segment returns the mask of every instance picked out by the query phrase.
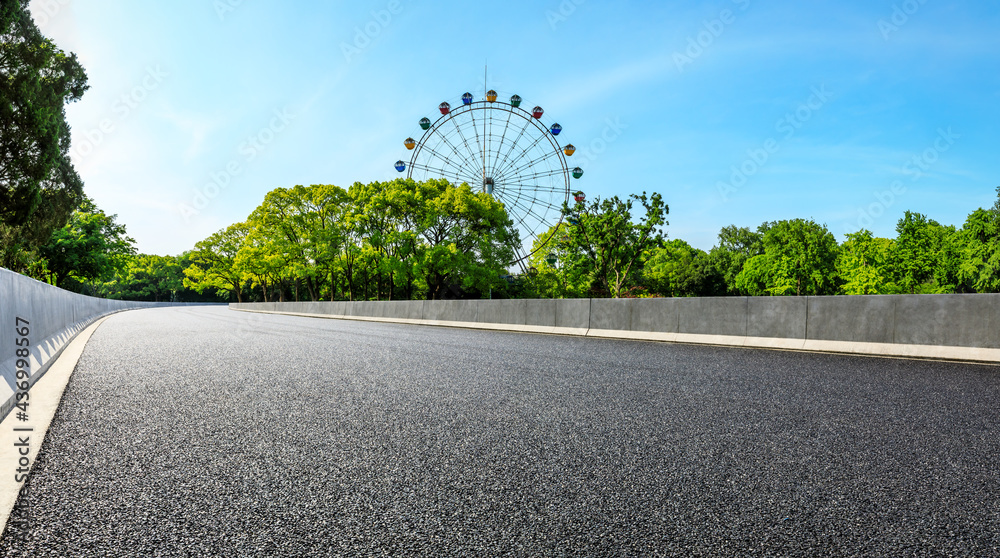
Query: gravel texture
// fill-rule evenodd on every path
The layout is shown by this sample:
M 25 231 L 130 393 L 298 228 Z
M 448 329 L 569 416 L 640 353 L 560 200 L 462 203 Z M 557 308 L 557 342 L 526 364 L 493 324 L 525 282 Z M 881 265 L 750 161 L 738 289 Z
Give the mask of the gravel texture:
M 1000 556 L 1000 368 L 990 366 L 508 333 L 240 313 L 217 307 L 138 310 L 113 316 L 96 331 L 74 373 L 32 474 L 26 544 L 5 533 L 1 549 L 6 556 L 446 556 Z

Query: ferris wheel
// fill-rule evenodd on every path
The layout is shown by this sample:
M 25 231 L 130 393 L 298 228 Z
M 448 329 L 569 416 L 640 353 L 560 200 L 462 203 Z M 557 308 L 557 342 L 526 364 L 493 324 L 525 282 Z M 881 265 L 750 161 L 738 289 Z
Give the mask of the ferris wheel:
M 425 117 L 419 121 L 421 132 L 419 139 L 407 138 L 403 144 L 410 153 L 409 161 L 398 160 L 394 169 L 416 180 L 443 178 L 455 184 L 466 183 L 492 196 L 502 203 L 519 232 L 519 242 L 514 247 L 515 259 L 508 264 L 524 266 L 535 248 L 543 246 L 562 219 L 562 206 L 569 200 L 571 179 L 580 179 L 584 171 L 578 167 L 570 169 L 566 160 L 576 152 L 572 144 L 560 145 L 557 138 L 563 129 L 557 122 L 547 126 L 542 120 L 545 111 L 539 105 L 528 111 L 521 107 L 522 99 L 517 95 L 510 96 L 509 102 L 498 101 L 497 91 L 489 90 L 484 100 L 476 101 L 471 93 L 465 93 L 455 107 L 446 101 L 437 107 L 440 114 L 435 120 Z

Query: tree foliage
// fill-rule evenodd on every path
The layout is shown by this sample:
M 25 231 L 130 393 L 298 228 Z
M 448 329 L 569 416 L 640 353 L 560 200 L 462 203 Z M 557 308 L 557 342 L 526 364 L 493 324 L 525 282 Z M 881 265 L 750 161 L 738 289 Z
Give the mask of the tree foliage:
M 811 220 L 795 219 L 770 223 L 763 235 L 763 253 L 752 257 L 747 260 L 742 271 L 735 278 L 736 287 L 751 295 L 815 295 L 834 294 L 836 290 L 835 277 L 835 268 L 838 246 L 835 238 L 824 225 L 820 225 Z
M 214 233 L 206 239 L 197 243 L 194 250 L 189 255 L 189 266 L 184 270 L 185 278 L 182 285 L 198 292 L 213 291 L 220 295 L 225 294 L 234 296 L 238 302 L 242 302 L 246 283 L 246 279 L 243 272 L 236 263 L 237 256 L 247 237 L 249 228 L 246 223 L 241 222 L 232 225 L 221 231 Z
M 69 160 L 70 134 L 64 111 L 65 104 L 79 99 L 87 89 L 87 76 L 74 54 L 65 54 L 39 32 L 27 9 L 27 1 L 4 0 L 0 6 L 0 138 L 0 265 L 19 271 L 38 273 L 36 250 L 49 239 L 49 234 L 63 226 L 82 199 L 83 184 Z
M 891 272 L 891 279 L 898 292 L 913 294 L 918 293 L 938 293 L 957 292 L 959 285 L 962 265 L 960 261 L 959 234 L 954 227 L 943 226 L 923 214 L 906 211 L 896 226 L 897 236 L 889 256 L 889 265 Z
M 888 258 L 894 247 L 894 242 L 888 239 L 876 238 L 867 229 L 846 235 L 847 239 L 841 246 L 836 265 L 837 272 L 841 280 L 840 294 L 857 295 L 888 294 L 892 289 L 888 286 L 890 274 Z
M 177 293 L 183 290 L 183 269 L 179 259 L 174 257 L 143 254 L 139 254 L 128 259 L 125 266 L 115 274 L 114 278 L 103 285 L 100 294 L 106 298 L 126 300 L 152 301 L 157 302 L 178 300 Z
M 662 227 L 668 224 L 665 218 L 669 211 L 660 194 L 654 193 L 648 197 L 644 191 L 640 196 L 634 194 L 623 200 L 615 196 L 603 200 L 597 198 L 589 203 L 585 201 L 577 202 L 574 207 L 564 206 L 563 213 L 567 221 L 565 235 L 559 237 L 564 244 L 561 250 L 566 256 L 568 265 L 580 265 L 585 269 L 589 280 L 590 292 L 600 296 L 621 297 L 641 274 L 642 256 L 649 250 L 663 241 Z M 633 221 L 632 211 L 635 201 L 641 205 L 645 213 L 637 222 Z
M 715 267 L 722 275 L 729 295 L 748 295 L 737 287 L 736 278 L 743 269 L 749 259 L 764 253 L 763 237 L 770 224 L 765 222 L 755 232 L 746 227 L 739 227 L 732 225 L 722 228 L 718 236 L 719 243 L 709 253 Z
M 107 214 L 98 208 L 86 197 L 79 209 L 73 213 L 68 224 L 53 232 L 48 242 L 40 248 L 40 254 L 45 260 L 51 284 L 71 290 L 81 290 L 81 285 L 109 278 L 126 266 L 129 257 L 135 253 L 134 240 L 128 236 L 125 226 L 117 222 L 117 216 Z
M 135 300 L 379 300 L 501 297 L 611 297 L 759 295 L 904 294 L 1000 291 L 1000 204 L 972 212 L 961 229 L 942 225 L 922 214 L 906 211 L 897 224 L 897 238 L 877 238 L 867 229 L 850 234 L 840 246 L 825 225 L 803 219 L 767 222 L 755 228 L 728 226 L 719 231 L 719 244 L 706 253 L 682 240 L 667 240 L 662 229 L 668 209 L 658 194 L 617 197 L 564 207 L 566 221 L 548 230 L 533 246 L 527 274 L 506 269 L 519 236 L 501 203 L 485 193 L 445 181 L 398 181 L 357 183 L 346 190 L 330 184 L 273 189 L 246 219 L 208 237 L 179 257 L 138 254 L 123 225 L 85 199 L 80 209 L 39 248 L 36 272 L 51 283 L 82 292 Z M 632 215 L 637 201 L 645 212 Z
M 957 272 L 958 278 L 964 289 L 976 292 L 1000 292 L 1000 188 L 998 188 L 998 203 L 990 210 L 979 209 L 970 214 L 961 231 L 960 243 L 962 247 L 962 254 Z
M 669 297 L 718 296 L 724 295 L 727 291 L 724 276 L 708 253 L 692 247 L 682 240 L 670 240 L 651 250 L 645 257 L 643 267 L 643 282 L 651 293 Z
M 248 297 L 270 300 L 298 299 L 362 300 L 429 299 L 487 295 L 495 288 L 503 292 L 504 265 L 512 260 L 517 234 L 501 203 L 486 194 L 473 192 L 467 184 L 453 185 L 443 180 L 397 180 L 388 182 L 356 183 L 346 190 L 332 185 L 297 186 L 272 190 L 246 220 L 197 244 L 190 257 L 191 264 L 185 271 L 187 286 L 200 291 L 222 291 L 241 301 Z

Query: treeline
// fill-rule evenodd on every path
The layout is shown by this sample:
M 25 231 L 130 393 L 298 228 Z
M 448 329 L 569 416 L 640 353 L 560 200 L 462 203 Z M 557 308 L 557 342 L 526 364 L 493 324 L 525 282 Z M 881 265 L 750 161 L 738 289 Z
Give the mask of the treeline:
M 184 269 L 191 265 L 189 251 L 178 257 L 138 254 L 133 239 L 128 236 L 125 226 L 117 222 L 117 216 L 107 214 L 84 195 L 78 208 L 71 213 L 65 225 L 51 232 L 47 241 L 31 249 L 23 249 L 19 252 L 6 247 L 16 261 L 28 264 L 19 268 L 11 265 L 12 270 L 73 292 L 106 298 L 143 301 L 222 302 L 228 301 L 228 296 L 215 293 L 198 293 L 184 286 Z
M 184 271 L 184 285 L 201 292 L 225 293 L 237 300 L 379 300 L 461 298 L 482 298 L 493 295 L 512 296 L 512 284 L 504 280 L 505 264 L 513 258 L 513 247 L 519 238 L 502 204 L 483 192 L 475 192 L 466 184 L 455 186 L 444 180 L 416 181 L 400 179 L 389 182 L 357 183 L 346 190 L 330 184 L 273 189 L 244 222 L 237 223 L 198 243 L 188 255 L 190 264 Z
M 646 216 L 630 229 L 620 224 L 618 228 L 608 225 L 609 214 L 626 209 L 617 198 L 599 203 L 579 203 L 565 212 L 572 224 L 555 232 L 553 243 L 533 255 L 538 295 L 548 297 L 628 296 L 695 296 L 836 295 L 1000 292 L 1000 187 L 997 202 L 992 208 L 973 211 L 961 228 L 942 225 L 922 214 L 906 211 L 896 226 L 896 238 L 876 238 L 868 229 L 849 234 L 840 245 L 826 226 L 804 218 L 764 223 L 755 229 L 731 226 L 721 229 L 718 244 L 707 252 L 690 246 L 682 240 L 668 240 L 654 233 L 646 244 L 627 248 L 644 224 L 663 219 L 656 210 L 647 207 Z M 618 250 L 619 257 L 601 257 Z
M 526 273 L 507 270 L 518 234 L 501 204 L 486 194 L 442 181 L 397 180 L 354 185 L 346 190 L 330 184 L 273 189 L 246 220 L 215 233 L 178 257 L 138 254 L 123 225 L 84 198 L 80 208 L 33 253 L 30 275 L 73 291 L 116 299 L 194 301 L 382 300 L 461 298 L 523 298 L 741 296 L 1000 292 L 1000 188 L 995 206 L 971 212 L 961 228 L 942 225 L 922 214 L 906 211 L 897 224 L 895 238 L 878 238 L 865 229 L 851 234 L 840 244 L 826 227 L 811 220 L 796 219 L 764 223 L 754 229 L 732 225 L 720 230 L 718 244 L 707 252 L 665 236 L 668 208 L 658 193 L 580 201 L 564 209 L 564 221 L 537 242 Z

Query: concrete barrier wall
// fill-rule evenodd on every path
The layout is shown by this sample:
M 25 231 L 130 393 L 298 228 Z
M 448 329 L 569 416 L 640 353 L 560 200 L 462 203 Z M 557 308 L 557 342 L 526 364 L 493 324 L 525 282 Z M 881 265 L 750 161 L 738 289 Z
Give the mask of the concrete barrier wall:
M 1000 294 L 977 294 L 973 295 L 911 295 L 799 297 L 742 297 L 647 299 L 483 300 L 449 301 L 250 303 L 229 305 L 236 310 L 272 312 L 331 317 L 596 336 L 874 354 L 1000 361 Z
M 0 268 L 0 363 L 3 380 L 0 384 L 0 419 L 6 416 L 15 403 L 17 361 L 19 357 L 15 351 L 25 348 L 16 344 L 23 338 L 28 338 L 30 373 L 29 385 L 34 385 L 70 340 L 83 329 L 102 316 L 115 312 L 134 308 L 171 305 L 167 303 L 128 302 L 102 299 L 75 294 Z M 18 327 L 28 327 L 28 336 L 22 336 L 16 331 Z M 18 326 L 18 317 L 22 320 Z

